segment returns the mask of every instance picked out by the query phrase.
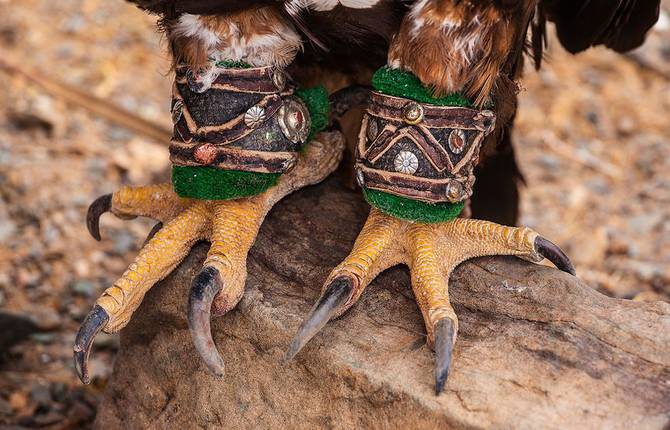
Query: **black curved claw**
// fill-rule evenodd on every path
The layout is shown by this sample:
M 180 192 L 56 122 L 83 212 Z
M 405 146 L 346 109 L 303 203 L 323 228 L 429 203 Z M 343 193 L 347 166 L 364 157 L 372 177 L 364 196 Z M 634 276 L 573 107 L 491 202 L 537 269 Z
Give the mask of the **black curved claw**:
M 434 328 L 435 338 L 435 389 L 436 395 L 439 395 L 443 390 L 449 374 L 449 368 L 451 361 L 455 334 L 454 325 L 451 319 L 447 318 L 443 318 L 436 323 Z
M 146 239 L 145 240 L 144 245 L 146 245 L 162 228 L 163 226 L 163 222 L 159 222 L 153 226 Z
M 212 337 L 210 320 L 211 318 L 211 306 L 216 295 L 223 289 L 223 284 L 219 271 L 213 267 L 208 266 L 203 268 L 193 280 L 192 286 L 189 298 L 188 313 L 188 321 L 194 345 L 212 373 L 221 378 L 224 374 L 225 363 L 219 354 Z
M 77 374 L 81 381 L 85 384 L 89 384 L 90 380 L 88 368 L 88 360 L 91 350 L 93 342 L 98 333 L 102 330 L 109 320 L 109 316 L 105 310 L 96 304 L 84 320 L 77 334 L 73 350 L 74 354 L 74 363 Z
M 555 244 L 544 237 L 538 236 L 535 240 L 534 245 L 537 252 L 550 261 L 560 270 L 569 273 L 574 276 L 576 273 L 574 266 L 566 254 Z
M 345 277 L 338 277 L 333 280 L 310 312 L 309 316 L 304 320 L 285 355 L 285 361 L 290 361 L 315 334 L 322 329 L 331 318 L 337 313 L 338 309 L 348 301 L 352 294 L 354 286 L 352 279 Z
M 101 240 L 99 225 L 99 220 L 101 215 L 111 210 L 112 200 L 112 194 L 106 194 L 99 197 L 91 203 L 88 209 L 86 220 L 88 230 L 92 237 L 99 241 Z

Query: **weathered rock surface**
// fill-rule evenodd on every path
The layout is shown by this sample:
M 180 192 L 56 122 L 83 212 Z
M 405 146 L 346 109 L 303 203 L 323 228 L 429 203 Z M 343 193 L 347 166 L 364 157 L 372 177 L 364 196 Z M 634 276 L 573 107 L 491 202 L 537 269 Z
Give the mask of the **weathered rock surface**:
M 210 375 L 192 346 L 185 315 L 189 284 L 204 258 L 208 246 L 200 244 L 170 277 L 153 288 L 123 334 L 113 376 L 97 415 L 98 429 L 133 428 L 393 428 L 600 429 L 664 429 L 670 421 L 670 305 L 613 299 L 601 295 L 576 279 L 551 268 L 533 265 L 514 258 L 482 258 L 461 265 L 452 276 L 451 295 L 461 324 L 446 392 L 436 397 L 433 384 L 433 355 L 425 343 L 425 331 L 404 269 L 398 268 L 385 272 L 369 287 L 358 304 L 343 317 L 327 326 L 290 364 L 282 364 L 283 353 L 300 322 L 318 296 L 320 287 L 330 269 L 348 253 L 368 211 L 358 192 L 343 190 L 333 178 L 324 184 L 299 192 L 280 203 L 268 218 L 251 253 L 247 291 L 238 308 L 214 322 L 215 341 L 226 360 L 227 374 L 223 380 Z

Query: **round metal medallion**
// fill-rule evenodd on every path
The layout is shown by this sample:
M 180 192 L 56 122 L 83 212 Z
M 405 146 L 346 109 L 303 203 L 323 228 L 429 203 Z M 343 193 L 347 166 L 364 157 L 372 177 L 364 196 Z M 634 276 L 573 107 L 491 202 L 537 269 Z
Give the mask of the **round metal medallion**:
M 278 123 L 284 135 L 293 143 L 304 143 L 309 135 L 311 121 L 308 110 L 303 102 L 296 97 L 288 97 L 283 100 L 283 104 L 278 113 Z
M 451 151 L 455 154 L 460 154 L 463 150 L 466 143 L 466 139 L 465 134 L 462 130 L 458 129 L 453 129 L 449 135 L 448 140 L 448 144 Z
M 173 124 L 175 124 L 181 119 L 183 112 L 183 108 L 184 104 L 182 100 L 177 100 L 173 105 L 172 107 L 171 114 Z
M 367 127 L 366 133 L 367 137 L 370 142 L 374 141 L 377 138 L 378 134 L 378 126 L 377 121 L 373 120 L 369 120 Z
M 413 102 L 409 102 L 402 108 L 403 116 L 404 120 L 409 124 L 417 124 L 423 119 L 424 113 L 423 107 L 419 103 Z
M 455 180 L 451 180 L 447 186 L 446 190 L 446 194 L 448 198 L 451 202 L 456 202 L 462 199 L 463 188 L 461 183 Z
M 396 171 L 402 173 L 407 174 L 411 174 L 415 173 L 419 166 L 418 159 L 415 154 L 409 151 L 400 151 L 394 160 L 394 167 Z
M 244 121 L 247 126 L 251 128 L 257 128 L 261 126 L 265 122 L 266 118 L 266 113 L 264 108 L 260 106 L 256 105 L 248 109 L 244 116 Z

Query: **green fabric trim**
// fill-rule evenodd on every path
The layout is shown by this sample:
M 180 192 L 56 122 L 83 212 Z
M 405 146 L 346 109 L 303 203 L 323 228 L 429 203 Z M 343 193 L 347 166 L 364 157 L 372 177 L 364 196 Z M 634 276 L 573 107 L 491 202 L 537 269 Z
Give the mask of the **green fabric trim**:
M 363 193 L 365 198 L 368 203 L 383 212 L 394 217 L 406 220 L 427 223 L 433 223 L 449 221 L 455 218 L 460 214 L 464 207 L 464 202 L 454 203 L 437 203 L 433 204 L 410 199 L 363 187 Z
M 473 107 L 473 104 L 463 95 L 459 93 L 454 93 L 440 97 L 435 97 L 430 89 L 424 86 L 418 78 L 411 73 L 387 67 L 382 67 L 376 71 L 372 78 L 372 85 L 376 91 L 387 95 L 406 98 L 422 103 L 447 106 Z
M 221 169 L 209 166 L 172 166 L 172 181 L 174 190 L 180 197 L 207 200 L 227 200 L 258 195 L 275 185 L 281 174 L 277 173 L 260 173 Z M 313 139 L 316 134 L 327 127 L 329 119 L 329 100 L 327 90 L 322 86 L 312 88 L 295 90 L 295 95 L 303 100 L 308 109 L 311 119 L 310 133 L 308 137 L 308 141 Z M 216 67 L 237 68 L 250 68 L 251 66 L 245 62 L 224 60 L 216 62 Z
M 181 197 L 208 200 L 227 200 L 257 195 L 276 184 L 280 174 L 276 173 L 261 173 L 219 169 L 211 166 L 172 166 L 172 181 L 175 192 Z
M 311 88 L 301 88 L 296 90 L 294 95 L 300 98 L 306 105 L 310 114 L 311 120 L 311 127 L 307 142 L 312 140 L 316 134 L 326 128 L 329 122 L 329 113 L 330 107 L 328 93 L 324 86 L 318 86 Z
M 217 61 L 215 64 L 216 67 L 228 68 L 239 69 L 246 69 L 251 68 L 253 67 L 249 64 L 243 61 L 227 60 L 220 60 L 222 61 Z

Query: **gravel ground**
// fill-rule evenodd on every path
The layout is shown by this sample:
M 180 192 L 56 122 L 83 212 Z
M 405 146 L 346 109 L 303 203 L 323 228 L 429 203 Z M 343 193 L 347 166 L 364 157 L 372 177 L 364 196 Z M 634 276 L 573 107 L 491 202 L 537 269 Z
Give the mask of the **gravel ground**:
M 166 146 L 105 121 L 44 91 L 22 77 L 0 72 L 4 85 L 0 86 L 0 218 L 0 333 L 0 395 L 0 427 L 86 428 L 90 426 L 118 344 L 117 336 L 100 336 L 92 362 L 97 377 L 91 386 L 83 387 L 75 377 L 71 362 L 71 347 L 77 327 L 97 296 L 119 276 L 134 256 L 153 223 L 146 220 L 124 222 L 107 216 L 102 223 L 103 242 L 95 242 L 85 230 L 85 209 L 94 198 L 126 184 L 146 184 L 164 179 L 169 164 Z M 555 40 L 541 72 L 527 71 L 514 143 L 528 185 L 523 190 L 522 223 L 535 228 L 562 246 L 573 259 L 581 278 L 606 295 L 637 300 L 670 300 L 670 120 L 670 23 L 666 12 L 647 48 L 626 57 L 597 48 L 574 58 L 564 53 Z M 155 31 L 155 20 L 121 1 L 83 0 L 0 0 L 0 51 L 4 60 L 29 67 L 109 101 L 167 128 L 170 82 L 164 42 Z

